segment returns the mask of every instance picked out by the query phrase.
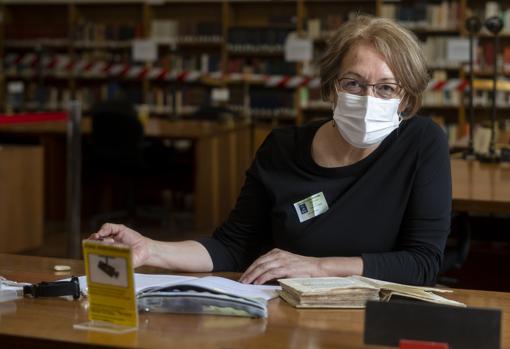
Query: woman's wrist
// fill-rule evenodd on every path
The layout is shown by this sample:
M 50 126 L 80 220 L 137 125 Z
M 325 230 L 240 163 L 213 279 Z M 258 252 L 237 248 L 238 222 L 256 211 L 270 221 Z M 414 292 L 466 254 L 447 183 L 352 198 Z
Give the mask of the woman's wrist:
M 317 276 L 326 277 L 339 276 L 362 275 L 363 271 L 363 261 L 361 257 L 324 257 L 319 259 Z
M 159 246 L 162 242 L 145 237 L 144 238 L 144 250 L 146 254 L 143 259 L 144 264 L 150 266 L 161 267 L 165 267 L 162 262 L 162 258 L 160 253 L 161 247 Z

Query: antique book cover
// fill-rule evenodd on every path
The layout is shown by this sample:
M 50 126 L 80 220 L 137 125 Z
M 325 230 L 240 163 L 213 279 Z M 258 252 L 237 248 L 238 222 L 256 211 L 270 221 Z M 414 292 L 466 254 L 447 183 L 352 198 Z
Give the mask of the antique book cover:
M 399 296 L 434 303 L 457 306 L 465 306 L 464 304 L 445 298 L 435 293 L 448 293 L 452 290 L 427 287 L 412 286 L 382 281 L 359 276 L 344 277 L 304 278 L 298 278 L 282 279 L 278 280 L 282 288 L 280 296 L 292 305 L 299 308 L 361 308 L 365 307 L 365 303 L 370 300 L 374 300 L 389 301 L 392 296 Z

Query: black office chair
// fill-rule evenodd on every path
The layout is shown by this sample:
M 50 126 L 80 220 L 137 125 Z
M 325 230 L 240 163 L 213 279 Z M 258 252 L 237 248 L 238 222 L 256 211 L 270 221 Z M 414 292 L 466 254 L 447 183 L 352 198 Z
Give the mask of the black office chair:
M 138 118 L 134 105 L 124 98 L 116 98 L 97 105 L 92 112 L 92 128 L 90 150 L 92 173 L 101 184 L 106 184 L 106 191 L 111 191 L 110 197 L 102 191 L 96 200 L 104 203 L 104 199 L 112 199 L 113 193 L 118 192 L 122 193 L 121 202 L 122 209 L 96 214 L 91 218 L 91 229 L 97 229 L 98 225 L 106 221 L 125 219 L 131 220 L 137 215 L 136 200 L 136 187 L 138 179 L 145 171 L 143 156 L 144 136 L 143 127 Z

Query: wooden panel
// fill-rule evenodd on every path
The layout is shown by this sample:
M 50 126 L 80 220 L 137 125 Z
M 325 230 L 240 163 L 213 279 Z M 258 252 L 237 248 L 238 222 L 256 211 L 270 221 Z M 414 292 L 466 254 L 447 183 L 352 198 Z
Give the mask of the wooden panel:
M 250 163 L 250 146 L 249 128 L 241 128 L 224 133 L 220 133 L 212 137 L 198 140 L 196 149 L 197 169 L 196 189 L 195 193 L 196 201 L 196 223 L 198 227 L 213 229 L 224 221 L 234 206 L 240 191 L 241 187 L 244 182 L 245 172 Z
M 217 203 L 218 193 L 218 140 L 215 138 L 203 138 L 196 141 L 195 152 L 195 166 L 196 170 L 195 177 L 195 213 L 196 227 L 205 229 L 208 228 L 213 228 L 217 219 L 218 213 L 218 207 Z
M 39 146 L 0 146 L 0 252 L 16 252 L 36 248 L 41 245 L 43 236 L 43 148 Z

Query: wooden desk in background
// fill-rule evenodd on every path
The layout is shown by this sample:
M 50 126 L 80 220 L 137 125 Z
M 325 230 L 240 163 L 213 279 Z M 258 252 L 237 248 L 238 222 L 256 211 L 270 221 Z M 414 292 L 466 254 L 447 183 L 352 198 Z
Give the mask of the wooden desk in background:
M 452 192 L 453 210 L 461 212 L 472 212 L 489 214 L 491 213 L 510 214 L 510 166 L 506 165 L 486 163 L 481 163 L 477 161 L 468 161 L 460 159 L 452 159 L 451 163 L 452 167 L 452 182 L 453 188 Z
M 138 332 L 120 335 L 74 330 L 73 324 L 87 321 L 87 300 L 73 301 L 57 298 L 35 299 L 23 298 L 12 302 L 0 303 L 0 342 L 3 348 L 102 348 L 111 347 L 164 349 L 181 348 L 257 348 L 376 348 L 363 344 L 364 311 L 351 309 L 340 310 L 326 309 L 295 309 L 280 299 L 270 300 L 269 305 L 269 317 L 265 319 L 257 319 L 211 316 L 164 314 L 141 314 Z M 82 275 L 84 271 L 82 261 L 0 254 L 0 275 L 9 279 L 34 283 L 59 279 L 74 275 Z M 503 310 L 501 348 L 510 349 L 510 293 L 464 290 L 457 290 L 447 297 L 466 303 L 468 306 L 496 308 Z M 71 272 L 59 275 L 52 270 L 55 264 L 71 265 Z M 139 269 L 140 272 L 161 272 L 161 270 Z M 238 274 L 224 274 L 227 277 L 238 277 Z
M 174 121 L 151 118 L 145 126 L 145 136 L 150 137 L 177 139 L 191 139 L 195 144 L 195 167 L 196 171 L 194 175 L 195 201 L 195 220 L 197 228 L 211 229 L 221 223 L 235 203 L 239 192 L 244 180 L 244 174 L 251 160 L 250 125 L 238 123 L 224 123 L 204 121 L 188 121 L 184 120 Z M 0 125 L 0 134 L 27 134 L 52 136 L 65 134 L 67 125 L 65 122 L 43 122 L 33 123 Z M 82 123 L 82 134 L 86 135 L 91 133 L 91 118 L 83 118 Z
M 249 166 L 252 157 L 250 126 L 245 124 L 230 124 L 202 121 L 173 121 L 151 118 L 145 128 L 145 136 L 176 139 L 190 139 L 195 142 L 195 215 L 197 227 L 210 229 L 220 224 L 234 205 L 243 182 L 245 171 Z M 478 162 L 452 159 L 453 196 L 453 210 L 463 212 L 498 213 L 510 213 L 510 168 L 505 168 L 498 164 L 482 164 Z M 0 125 L 0 134 L 28 134 L 52 136 L 66 134 L 66 124 L 62 122 L 42 122 L 44 123 Z M 270 129 L 255 129 L 254 140 L 255 145 L 260 144 Z M 82 134 L 89 134 L 91 130 L 90 118 L 84 118 L 82 124 Z M 54 149 L 52 142 L 48 141 L 42 145 Z M 49 177 L 57 177 L 62 174 L 45 174 Z M 47 188 L 52 191 L 57 188 Z

